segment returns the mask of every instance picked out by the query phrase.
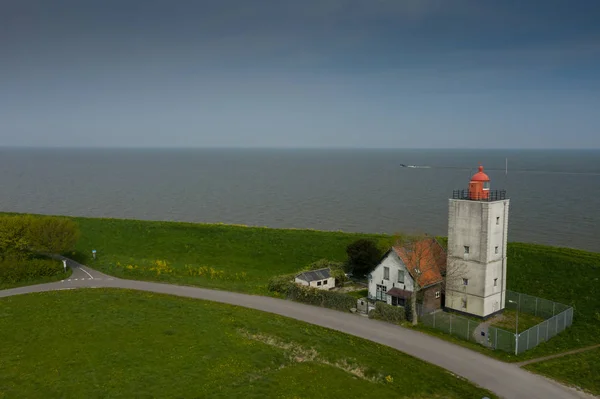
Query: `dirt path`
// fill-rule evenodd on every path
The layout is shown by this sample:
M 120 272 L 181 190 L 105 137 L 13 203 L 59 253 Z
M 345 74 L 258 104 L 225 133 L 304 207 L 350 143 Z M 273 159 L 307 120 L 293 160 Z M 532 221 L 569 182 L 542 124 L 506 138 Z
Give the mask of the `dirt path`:
M 547 356 L 528 360 L 523 362 L 515 363 L 517 366 L 521 367 L 525 366 L 529 364 L 540 362 L 569 355 L 584 352 L 598 348 L 600 348 L 600 344 L 595 345 L 578 349 L 557 354 Z

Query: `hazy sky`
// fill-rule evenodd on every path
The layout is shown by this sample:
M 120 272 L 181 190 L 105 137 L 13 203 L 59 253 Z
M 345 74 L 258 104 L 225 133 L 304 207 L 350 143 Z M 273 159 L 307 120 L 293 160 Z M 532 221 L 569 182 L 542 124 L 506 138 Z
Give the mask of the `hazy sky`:
M 219 0 L 209 1 L 101 0 L 0 0 L 0 146 L 337 147 L 600 148 L 600 1 L 472 0 Z

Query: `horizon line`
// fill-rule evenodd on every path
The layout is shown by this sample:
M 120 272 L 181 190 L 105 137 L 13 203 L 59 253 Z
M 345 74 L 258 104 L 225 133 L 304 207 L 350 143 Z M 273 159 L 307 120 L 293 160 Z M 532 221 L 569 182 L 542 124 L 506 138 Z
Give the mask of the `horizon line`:
M 503 147 L 499 148 L 487 147 L 344 147 L 340 146 L 336 147 L 315 147 L 259 146 L 238 147 L 232 146 L 126 146 L 42 146 L 20 145 L 0 145 L 0 149 L 45 149 L 49 150 L 68 149 L 78 149 L 133 150 L 137 149 L 160 150 L 374 150 L 378 151 L 387 150 L 464 150 L 475 151 L 479 150 L 492 151 L 542 151 L 546 150 L 561 151 L 595 151 L 600 150 L 600 147 L 572 147 L 568 148 L 554 147 Z

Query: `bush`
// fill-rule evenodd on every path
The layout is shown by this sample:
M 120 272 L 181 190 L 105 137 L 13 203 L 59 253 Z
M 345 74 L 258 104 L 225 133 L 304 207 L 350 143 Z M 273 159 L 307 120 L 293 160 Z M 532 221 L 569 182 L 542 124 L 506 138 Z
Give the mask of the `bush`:
M 268 289 L 273 292 L 277 292 L 286 295 L 287 299 L 305 303 L 317 306 L 325 307 L 337 310 L 346 311 L 356 307 L 356 299 L 350 295 L 333 291 L 322 290 L 305 286 L 301 286 L 293 282 L 295 274 L 288 274 L 271 278 L 268 284 Z
M 399 324 L 403 321 L 406 320 L 405 315 L 405 309 L 402 307 L 392 306 L 382 302 L 377 301 L 375 309 L 368 313 L 370 318 L 380 320 L 392 323 Z
M 282 293 L 287 295 L 291 286 L 296 284 L 293 282 L 296 274 L 289 274 L 285 275 L 276 276 L 270 279 L 267 287 L 269 291 L 274 292 Z
M 32 219 L 30 216 L 13 215 L 2 215 L 0 218 L 0 258 L 2 259 L 9 258 L 14 260 L 16 258 L 25 258 L 30 244 L 30 236 L 28 232 Z
M 44 253 L 59 254 L 73 250 L 80 236 L 79 226 L 73 220 L 61 217 L 47 216 L 32 218 L 28 228 L 29 242 L 33 251 Z
M 367 239 L 360 239 L 347 246 L 346 251 L 348 258 L 348 265 L 354 275 L 359 276 L 365 276 L 374 269 L 381 260 L 382 252 L 374 241 Z
M 357 303 L 357 299 L 347 294 L 302 286 L 295 284 L 290 284 L 287 294 L 288 299 L 309 304 L 333 309 L 343 311 L 350 311 L 350 309 L 355 308 Z
M 50 277 L 55 276 L 64 272 L 62 262 L 50 259 L 21 259 L 16 258 L 12 259 L 6 259 L 0 262 L 0 283 L 14 283 L 22 281 L 30 280 L 42 277 Z

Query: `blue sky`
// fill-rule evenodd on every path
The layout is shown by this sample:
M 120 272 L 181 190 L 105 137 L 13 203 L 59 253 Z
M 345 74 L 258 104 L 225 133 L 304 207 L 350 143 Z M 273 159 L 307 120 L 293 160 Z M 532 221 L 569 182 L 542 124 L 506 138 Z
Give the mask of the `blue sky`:
M 0 4 L 0 146 L 241 147 L 473 148 L 600 148 L 600 1 L 320 0 L 271 0 L 159 1 L 3 0 Z

